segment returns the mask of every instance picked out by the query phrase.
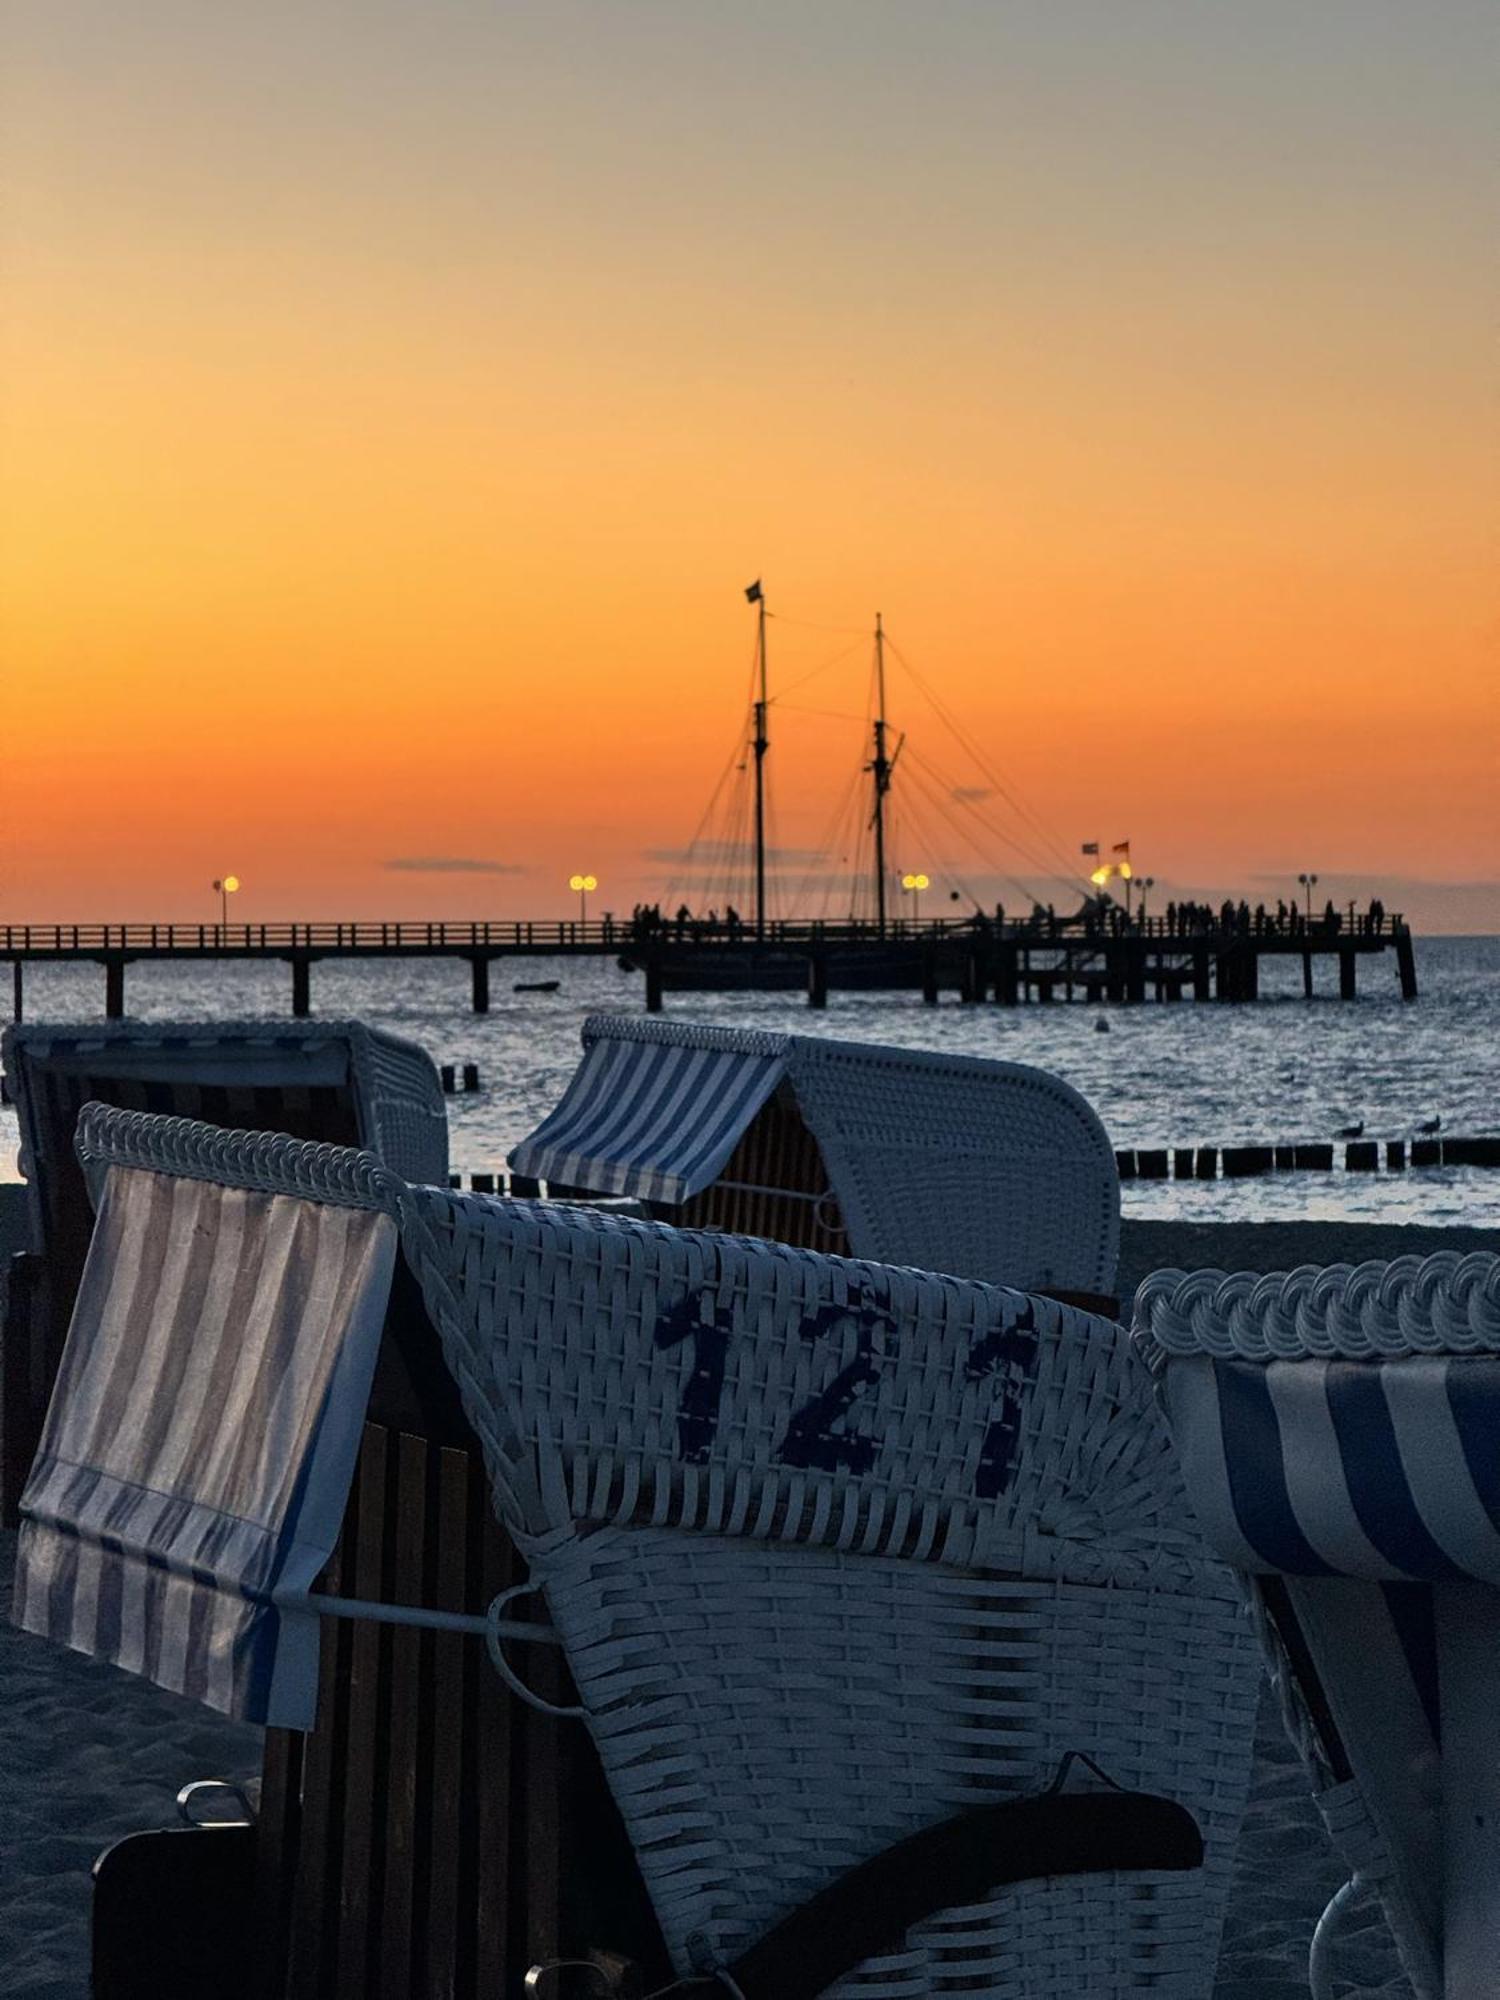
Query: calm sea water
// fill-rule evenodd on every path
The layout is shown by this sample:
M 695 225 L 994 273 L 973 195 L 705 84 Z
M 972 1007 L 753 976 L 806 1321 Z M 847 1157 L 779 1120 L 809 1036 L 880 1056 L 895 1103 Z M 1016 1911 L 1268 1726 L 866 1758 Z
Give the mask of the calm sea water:
M 1332 1138 L 1341 1126 L 1362 1121 L 1370 1138 L 1411 1137 L 1422 1120 L 1440 1115 L 1445 1133 L 1500 1132 L 1500 938 L 1419 940 L 1420 1001 L 1406 1006 L 1398 997 L 1394 956 L 1361 962 L 1362 998 L 1354 1005 L 1300 998 L 1300 962 L 1262 962 L 1263 1000 L 1253 1005 L 963 1007 L 950 998 L 930 1009 L 915 995 L 834 994 L 821 1016 L 783 995 L 699 995 L 668 998 L 670 1015 L 1010 1059 L 1042 1066 L 1066 1078 L 1095 1105 L 1118 1146 L 1164 1146 Z M 477 1062 L 483 1091 L 450 1100 L 453 1162 L 465 1172 L 494 1168 L 556 1101 L 577 1061 L 581 1021 L 592 1010 L 641 1008 L 642 982 L 607 961 L 529 961 L 495 964 L 491 1015 L 477 1018 L 468 1009 L 469 975 L 462 963 L 328 963 L 313 968 L 313 1001 L 319 1015 L 356 1015 L 420 1041 L 439 1062 Z M 1500 1225 L 1500 1170 L 1455 1169 L 1388 1175 L 1294 1174 L 1218 1183 L 1126 1183 L 1127 1215 L 1202 1220 L 1347 1219 Z M 137 965 L 127 975 L 131 1012 L 146 1019 L 289 1015 L 290 972 L 277 964 L 195 967 Z M 102 973 L 96 968 L 27 968 L 27 1014 L 33 1019 L 92 1020 L 102 1011 Z M 0 1177 L 15 1176 L 15 1120 L 0 1113 Z M 513 994 L 512 980 L 560 980 L 557 995 Z

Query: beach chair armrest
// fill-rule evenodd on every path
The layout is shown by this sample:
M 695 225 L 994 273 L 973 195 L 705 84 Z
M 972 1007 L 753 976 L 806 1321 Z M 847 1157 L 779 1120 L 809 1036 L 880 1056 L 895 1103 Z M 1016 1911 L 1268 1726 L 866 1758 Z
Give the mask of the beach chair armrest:
M 921 1831 L 852 1870 L 786 1917 L 726 1970 L 726 1979 L 691 1980 L 669 1989 L 674 2000 L 724 2000 L 725 1992 L 750 2000 L 814 2000 L 863 1961 L 901 1948 L 911 1927 L 938 1911 L 980 1901 L 999 1887 L 1050 1877 L 1124 1870 L 1189 1871 L 1203 1865 L 1204 1842 L 1193 1816 L 1178 1803 L 1153 1795 L 1111 1792 L 1048 1795 L 982 1807 Z

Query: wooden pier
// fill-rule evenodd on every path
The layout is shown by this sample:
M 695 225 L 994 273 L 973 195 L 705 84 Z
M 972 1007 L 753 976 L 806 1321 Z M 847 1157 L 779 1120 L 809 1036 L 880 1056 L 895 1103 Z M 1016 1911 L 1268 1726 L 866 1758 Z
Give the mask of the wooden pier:
M 106 1017 L 126 1014 L 126 969 L 143 961 L 276 960 L 289 966 L 293 1016 L 311 1013 L 313 967 L 326 960 L 357 958 L 449 958 L 469 966 L 473 1011 L 490 1011 L 492 965 L 513 958 L 613 957 L 644 976 L 647 1009 L 658 1010 L 668 992 L 751 990 L 800 992 L 817 1008 L 832 990 L 920 990 L 931 1003 L 947 990 L 972 1003 L 1251 1001 L 1259 997 L 1261 962 L 1275 957 L 1300 959 L 1304 995 L 1316 993 L 1315 961 L 1329 961 L 1341 1000 L 1356 999 L 1358 961 L 1394 951 L 1402 998 L 1418 997 L 1413 941 L 1401 917 L 1281 927 L 1182 928 L 1154 918 L 1107 930 L 1067 921 L 944 920 L 932 923 L 768 923 L 759 938 L 750 929 L 692 923 L 643 931 L 611 920 L 552 922 L 386 922 L 234 924 L 73 924 L 0 926 L 0 959 L 12 964 L 14 1018 L 22 1019 L 26 965 L 91 962 L 103 968 Z

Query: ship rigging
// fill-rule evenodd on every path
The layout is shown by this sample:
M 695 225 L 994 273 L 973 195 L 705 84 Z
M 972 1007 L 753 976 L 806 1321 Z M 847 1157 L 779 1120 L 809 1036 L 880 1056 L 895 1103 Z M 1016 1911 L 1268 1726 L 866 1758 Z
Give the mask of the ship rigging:
M 768 628 L 772 623 L 793 633 L 828 631 L 772 612 L 759 578 L 744 591 L 756 618 L 747 719 L 666 895 L 670 907 L 682 895 L 700 909 L 723 907 L 735 927 L 763 942 L 775 919 L 796 916 L 867 923 L 881 939 L 908 929 L 897 912 L 902 880 L 942 880 L 953 917 L 974 917 L 1008 903 L 1012 912 L 1096 893 L 1071 855 L 1000 773 L 930 684 L 892 641 L 880 613 L 863 633 L 871 666 L 864 718 L 789 699 L 850 660 L 857 643 L 793 673 L 773 692 Z M 773 790 L 772 723 L 799 713 L 859 724 L 865 747 L 836 801 L 820 837 L 805 847 L 778 845 Z M 889 715 L 889 669 L 894 663 L 907 703 L 918 698 L 960 757 L 956 776 L 894 726 Z M 785 732 L 777 726 L 778 757 L 784 759 Z M 734 908 L 748 900 L 748 923 Z

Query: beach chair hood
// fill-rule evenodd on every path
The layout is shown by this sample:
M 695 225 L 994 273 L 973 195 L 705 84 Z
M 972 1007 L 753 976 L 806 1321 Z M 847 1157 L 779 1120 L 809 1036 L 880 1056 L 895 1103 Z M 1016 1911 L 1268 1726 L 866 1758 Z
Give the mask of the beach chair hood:
M 509 1156 L 515 1171 L 564 1185 L 678 1205 L 712 1185 L 768 1098 L 779 1089 L 789 1091 L 818 1146 L 854 1255 L 1036 1288 L 1060 1287 L 1105 1294 L 1113 1289 L 1118 1254 L 1119 1194 L 1115 1161 L 1105 1130 L 1087 1102 L 1058 1078 L 1028 1066 L 820 1038 L 601 1014 L 584 1023 L 584 1056 L 556 1109 Z
M 232 1129 L 283 1130 L 286 1093 L 344 1095 L 350 1102 L 358 1141 L 407 1181 L 444 1183 L 448 1164 L 446 1110 L 435 1066 L 420 1046 L 354 1019 L 291 1025 L 276 1021 L 27 1023 L 9 1025 L 0 1036 L 0 1058 L 15 1099 L 20 1129 L 20 1172 L 31 1188 L 36 1242 L 46 1241 L 40 1204 L 49 1144 L 71 1145 L 78 1110 L 90 1096 L 120 1102 L 123 1108 L 206 1120 Z M 117 1101 L 96 1082 L 104 1077 L 120 1089 Z

